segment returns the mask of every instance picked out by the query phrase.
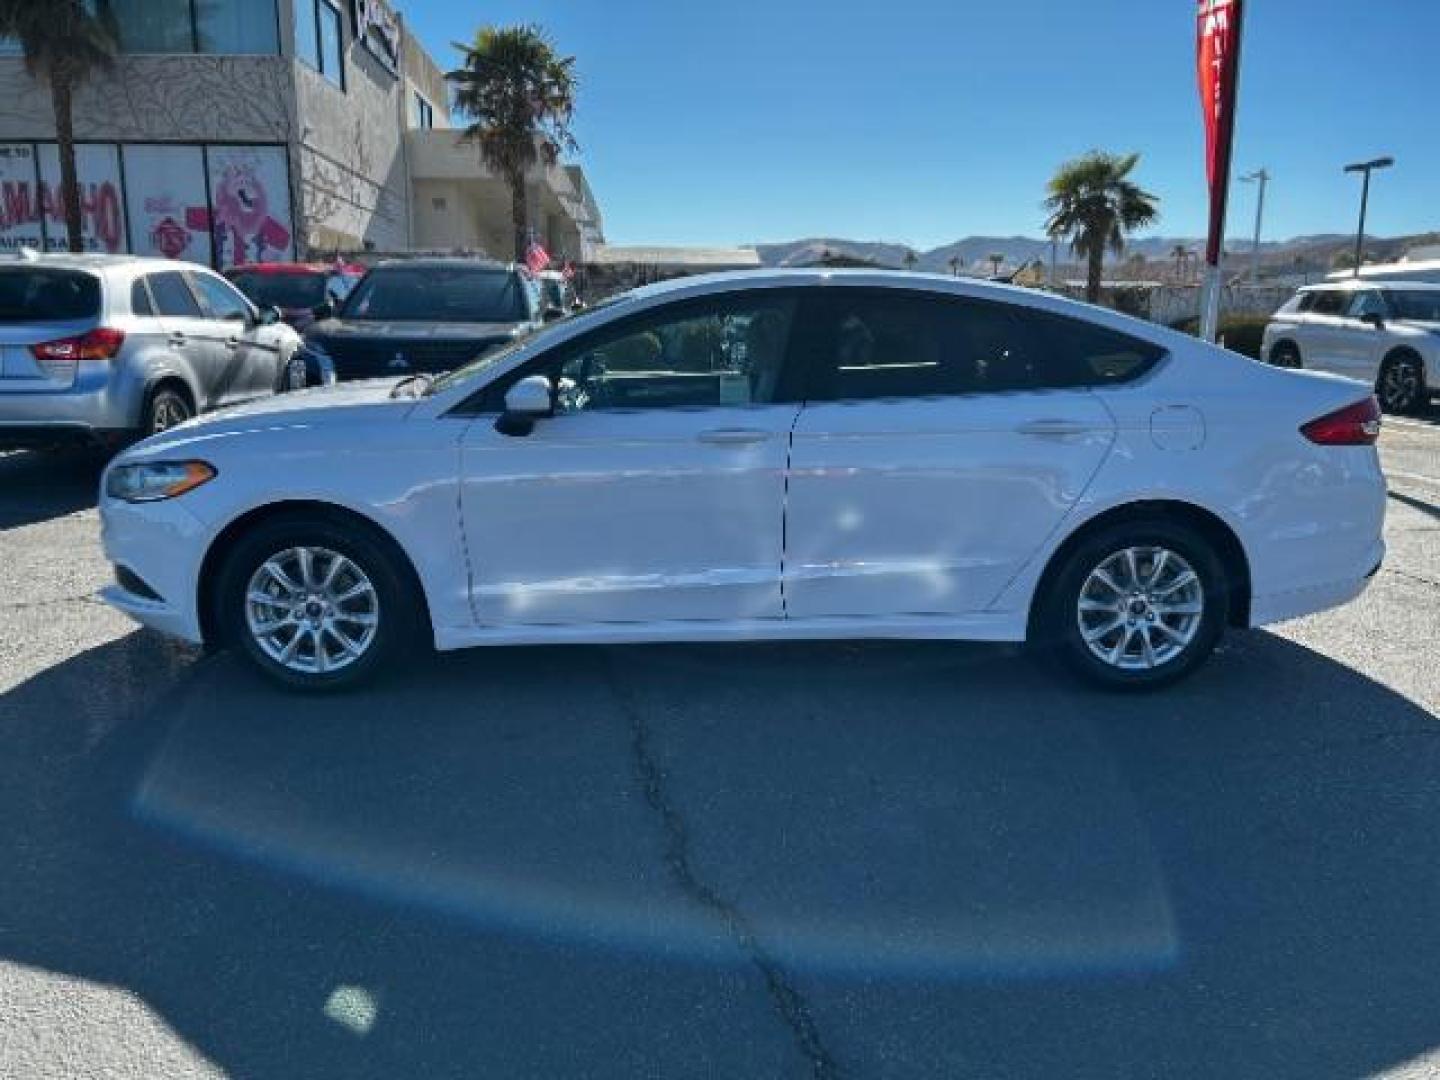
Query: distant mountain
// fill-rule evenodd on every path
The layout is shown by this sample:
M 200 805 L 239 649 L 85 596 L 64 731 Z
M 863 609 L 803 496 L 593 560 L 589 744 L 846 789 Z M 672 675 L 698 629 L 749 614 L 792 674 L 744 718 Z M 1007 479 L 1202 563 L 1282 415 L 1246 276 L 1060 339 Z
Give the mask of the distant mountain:
M 1037 259 L 1048 264 L 1051 254 L 1050 240 L 1026 237 L 971 236 L 924 252 L 903 244 L 838 238 L 814 238 L 754 245 L 765 266 L 813 265 L 827 256 L 863 260 L 882 267 L 903 268 L 906 254 L 914 251 L 917 271 L 949 272 L 951 258 L 960 258 L 963 269 L 989 273 L 991 254 L 1002 255 L 1004 267 L 1010 269 Z M 1341 234 L 1317 234 L 1261 243 L 1262 262 L 1268 265 L 1297 264 L 1313 269 L 1328 269 L 1334 255 L 1351 250 L 1355 238 Z M 1152 262 L 1169 263 L 1177 245 L 1192 251 L 1203 251 L 1204 239 L 1156 236 L 1128 240 L 1124 259 L 1139 255 Z M 1381 261 L 1399 258 L 1411 247 L 1436 240 L 1438 234 L 1421 234 L 1391 238 L 1367 238 L 1366 251 L 1374 258 Z M 1249 254 L 1253 241 L 1243 237 L 1232 237 L 1226 245 L 1233 258 Z M 1078 262 L 1063 243 L 1059 252 L 1062 265 Z

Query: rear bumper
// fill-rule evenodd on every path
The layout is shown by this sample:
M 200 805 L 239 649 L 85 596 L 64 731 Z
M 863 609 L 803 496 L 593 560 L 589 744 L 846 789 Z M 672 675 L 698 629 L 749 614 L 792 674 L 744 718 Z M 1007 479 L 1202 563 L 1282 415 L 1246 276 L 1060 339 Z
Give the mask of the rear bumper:
M 73 383 L 68 388 L 30 389 L 0 379 L 0 444 L 33 445 L 63 441 L 98 441 L 112 434 L 135 428 L 139 422 L 144 389 L 121 377 L 110 362 L 81 362 Z
M 1386 547 L 1382 541 L 1377 541 L 1374 547 L 1356 567 L 1354 574 L 1338 580 L 1304 588 L 1252 596 L 1250 625 L 1255 628 L 1313 614 L 1341 606 L 1353 600 L 1363 593 L 1377 574 L 1383 562 Z

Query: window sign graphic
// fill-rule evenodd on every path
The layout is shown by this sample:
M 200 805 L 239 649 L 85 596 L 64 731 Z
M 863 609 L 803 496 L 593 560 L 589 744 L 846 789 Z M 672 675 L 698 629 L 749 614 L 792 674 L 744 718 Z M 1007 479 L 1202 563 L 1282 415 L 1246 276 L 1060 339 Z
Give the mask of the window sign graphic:
M 36 186 L 34 147 L 29 144 L 0 144 L 0 253 L 16 253 L 24 246 L 39 250 L 43 247 L 40 200 Z
M 115 253 L 126 250 L 126 236 L 118 151 L 114 144 L 82 144 L 75 147 L 77 175 L 80 189 L 82 232 L 85 250 L 95 252 Z M 50 250 L 64 250 L 67 246 L 64 204 L 61 191 L 59 153 L 55 144 L 40 144 L 39 152 L 41 178 L 40 203 L 47 222 L 48 245 Z
M 191 261 L 207 265 L 211 262 L 211 243 L 205 185 L 204 162 L 201 148 L 192 146 L 144 146 L 125 146 L 124 160 L 128 214 L 134 250 L 138 254 Z
M 267 261 L 284 261 L 293 258 L 293 233 L 286 154 L 282 147 L 263 147 L 213 146 L 208 149 L 209 177 L 212 207 L 210 221 L 216 263 L 224 267 Z

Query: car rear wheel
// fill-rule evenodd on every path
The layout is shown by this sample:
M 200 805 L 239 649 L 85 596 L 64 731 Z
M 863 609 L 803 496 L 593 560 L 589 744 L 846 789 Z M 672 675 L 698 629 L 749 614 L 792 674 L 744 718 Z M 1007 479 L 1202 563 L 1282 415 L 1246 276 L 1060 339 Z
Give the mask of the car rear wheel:
M 1222 563 L 1203 536 L 1182 524 L 1159 520 L 1121 524 L 1097 533 L 1071 551 L 1054 577 L 1037 627 L 1046 645 L 1077 674 L 1096 684 L 1116 689 L 1149 689 L 1167 685 L 1189 674 L 1207 658 L 1221 637 L 1228 618 L 1229 586 Z
M 147 436 L 166 431 L 192 418 L 194 413 L 187 399 L 177 390 L 167 387 L 162 387 L 154 392 L 149 398 L 142 421 L 142 433 Z
M 1425 401 L 1427 396 L 1422 367 L 1417 358 L 1406 355 L 1389 358 L 1383 363 L 1377 382 L 1376 395 L 1385 412 L 1402 414 L 1416 412 Z
M 219 624 L 227 642 L 236 643 L 264 674 L 289 687 L 304 690 L 340 689 L 367 681 L 423 639 L 422 622 L 411 582 L 387 544 L 366 530 L 321 517 L 292 517 L 264 524 L 238 542 L 223 566 L 217 590 Z
M 1273 366 L 1291 369 L 1298 369 L 1303 366 L 1300 352 L 1297 346 L 1292 342 L 1284 341 L 1275 345 L 1270 354 L 1270 361 Z

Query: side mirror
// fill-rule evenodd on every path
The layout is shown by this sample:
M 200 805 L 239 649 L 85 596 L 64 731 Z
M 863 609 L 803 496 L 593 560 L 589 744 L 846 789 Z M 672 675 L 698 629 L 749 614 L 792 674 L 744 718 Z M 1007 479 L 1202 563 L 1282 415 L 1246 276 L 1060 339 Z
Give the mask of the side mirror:
M 1360 321 L 1378 330 L 1384 329 L 1385 324 L 1383 315 L 1376 312 L 1368 312 L 1360 316 Z
M 336 311 L 334 302 L 330 300 L 326 300 L 312 309 L 312 313 L 317 321 L 322 321 L 334 318 Z
M 542 312 L 543 321 L 547 323 L 551 322 L 563 317 L 565 314 L 564 310 L 558 305 L 550 304 L 545 306 Z
M 258 321 L 261 326 L 269 326 L 277 324 L 282 321 L 282 311 L 277 307 L 272 305 L 262 308 L 259 312 Z
M 505 411 L 496 423 L 496 430 L 503 434 L 513 436 L 527 436 L 532 432 L 537 420 L 552 415 L 554 409 L 552 384 L 545 375 L 532 375 L 517 381 L 507 392 L 504 399 Z

